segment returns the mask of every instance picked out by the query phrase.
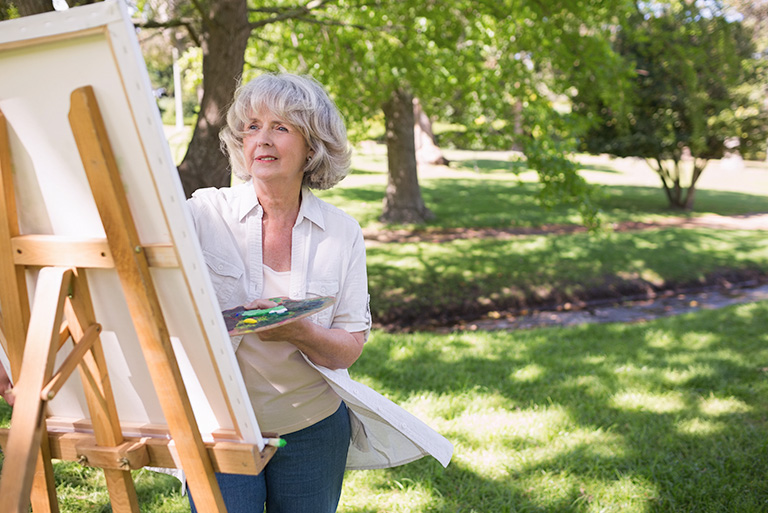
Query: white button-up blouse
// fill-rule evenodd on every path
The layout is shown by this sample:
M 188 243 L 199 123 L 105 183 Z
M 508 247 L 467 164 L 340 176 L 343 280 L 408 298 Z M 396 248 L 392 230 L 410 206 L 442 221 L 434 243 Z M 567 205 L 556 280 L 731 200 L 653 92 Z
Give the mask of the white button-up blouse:
M 315 296 L 333 296 L 337 299 L 333 306 L 315 315 L 313 321 L 327 328 L 341 328 L 351 332 L 365 331 L 367 339 L 371 324 L 368 296 L 364 241 L 359 224 L 349 215 L 316 197 L 309 189 L 303 188 L 299 214 L 293 229 L 292 244 L 290 294 L 291 299 L 302 299 Z M 263 288 L 261 223 L 263 212 L 251 182 L 229 188 L 197 190 L 188 202 L 212 281 L 222 310 L 232 308 L 260 298 Z M 348 406 L 352 427 L 352 435 L 347 461 L 347 469 L 367 469 L 397 466 L 430 454 L 447 467 L 453 452 L 452 444 L 416 417 L 368 387 L 351 379 L 347 370 L 331 370 L 314 364 L 305 356 L 308 363 L 317 370 Z M 240 336 L 231 338 L 234 351 L 242 340 Z

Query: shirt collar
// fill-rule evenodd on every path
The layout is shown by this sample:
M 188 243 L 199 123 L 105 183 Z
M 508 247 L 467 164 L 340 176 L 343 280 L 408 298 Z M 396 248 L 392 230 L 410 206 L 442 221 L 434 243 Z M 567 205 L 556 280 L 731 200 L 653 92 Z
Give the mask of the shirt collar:
M 298 225 L 304 217 L 305 218 L 317 225 L 320 229 L 325 230 L 323 211 L 321 207 L 321 202 L 311 191 L 308 187 L 302 187 L 302 200 L 299 213 L 297 220 Z
M 313 194 L 309 188 L 303 187 L 301 192 L 302 196 L 302 201 L 296 223 L 297 225 L 305 218 L 317 225 L 321 229 L 325 230 L 323 211 L 321 207 L 321 201 Z M 254 189 L 252 183 L 249 181 L 234 187 L 234 191 L 238 199 L 239 207 L 238 216 L 241 221 L 255 209 L 262 210 Z
M 233 187 L 233 191 L 238 199 L 238 208 L 239 206 L 238 217 L 242 222 L 248 214 L 256 208 L 261 209 L 253 185 L 251 181 L 248 181 Z

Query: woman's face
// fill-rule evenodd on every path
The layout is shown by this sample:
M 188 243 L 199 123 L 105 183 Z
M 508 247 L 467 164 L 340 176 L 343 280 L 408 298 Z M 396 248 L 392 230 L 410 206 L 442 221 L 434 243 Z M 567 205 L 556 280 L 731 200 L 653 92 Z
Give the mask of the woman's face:
M 266 182 L 276 180 L 298 181 L 300 186 L 302 180 L 304 168 L 311 151 L 302 134 L 293 126 L 278 118 L 272 113 L 265 110 L 257 112 L 252 112 L 245 127 L 246 134 L 243 139 L 243 148 L 246 165 L 248 172 L 254 180 Z

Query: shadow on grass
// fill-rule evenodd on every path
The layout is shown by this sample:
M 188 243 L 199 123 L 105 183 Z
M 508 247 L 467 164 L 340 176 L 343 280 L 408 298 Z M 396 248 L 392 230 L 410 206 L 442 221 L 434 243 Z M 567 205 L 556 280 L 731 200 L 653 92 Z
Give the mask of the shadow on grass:
M 363 169 L 357 168 L 355 168 L 351 170 L 350 175 L 367 175 L 371 176 L 376 175 L 380 175 L 383 173 L 380 171 Z
M 504 410 L 537 412 L 559 409 L 567 420 L 553 428 L 542 424 L 539 430 L 555 429 L 552 434 L 533 434 L 531 442 L 517 441 L 513 450 L 521 455 L 496 455 L 508 464 L 492 471 L 506 477 L 486 478 L 464 464 L 471 459 L 462 452 L 484 441 L 472 438 L 471 426 L 447 435 L 458 446 L 454 461 L 445 471 L 412 465 L 390 470 L 392 480 L 427 479 L 439 506 L 428 511 L 488 511 L 485 500 L 498 507 L 500 497 L 507 501 L 509 511 L 592 511 L 587 495 L 622 482 L 644 483 L 650 494 L 621 511 L 644 511 L 749 512 L 763 511 L 768 500 L 768 460 L 764 458 L 768 437 L 766 421 L 768 350 L 765 321 L 768 317 L 768 301 L 633 325 L 588 325 L 572 328 L 489 334 L 467 333 L 438 337 L 426 334 L 412 338 L 378 334 L 351 371 L 353 377 L 364 376 L 396 401 L 422 397 L 464 397 L 473 390 L 472 400 L 449 413 L 457 420 L 485 397 L 502 397 Z M 567 490 L 559 489 L 560 499 L 543 510 L 540 505 L 547 488 L 532 489 L 530 483 L 543 475 L 562 480 Z M 613 439 L 608 449 L 599 443 L 569 442 L 568 434 L 582 431 Z M 553 448 L 533 459 L 528 453 L 544 442 Z M 515 371 L 535 367 L 536 374 L 519 380 Z M 482 356 L 472 355 L 482 337 L 487 337 Z M 617 497 L 591 497 L 605 506 Z
M 558 409 L 565 419 L 553 427 L 543 418 L 529 437 L 512 427 L 515 438 L 505 449 L 508 454 L 485 453 L 488 459 L 500 461 L 484 473 L 478 470 L 480 455 L 470 452 L 486 443 L 474 433 L 487 431 L 486 425 L 457 423 L 445 434 L 457 445 L 454 460 L 446 470 L 430 458 L 385 471 L 365 506 L 344 509 L 349 512 L 372 513 L 385 510 L 376 504 L 378 495 L 399 494 L 415 489 L 430 495 L 428 504 L 398 511 L 584 513 L 598 509 L 617 511 L 761 512 L 768 501 L 768 461 L 765 456 L 768 434 L 766 425 L 768 350 L 765 322 L 768 317 L 768 301 L 637 324 L 591 325 L 569 328 L 497 333 L 421 334 L 397 336 L 377 332 L 350 373 L 374 382 L 374 387 L 399 402 L 422 397 L 459 397 L 443 418 L 454 422 L 482 407 L 484 398 L 499 397 L 492 409 L 539 413 Z M 63 464 L 57 471 L 58 480 L 72 479 L 72 502 L 84 507 L 83 492 L 92 472 L 74 464 Z M 600 491 L 626 482 L 643 484 L 650 494 L 630 497 L 633 504 L 620 504 L 616 497 L 600 496 Z M 589 441 L 568 442 L 581 431 L 609 435 L 611 448 Z M 167 481 L 146 488 L 153 496 L 161 490 L 176 490 L 175 482 Z M 0 401 L 0 414 L 7 423 L 11 410 Z M 537 370 L 522 377 L 517 371 L 528 368 Z M 529 452 L 542 451 L 534 458 Z
M 479 172 L 482 173 L 507 172 L 520 173 L 530 170 L 524 160 L 515 160 L 499 158 L 486 158 L 475 159 L 469 158 L 452 160 L 450 167 Z M 610 174 L 620 174 L 623 172 L 609 165 L 593 164 L 587 164 L 577 163 L 578 169 L 580 170 L 602 172 Z
M 416 228 L 468 228 L 536 227 L 556 224 L 575 225 L 581 222 L 576 205 L 562 205 L 551 208 L 543 208 L 537 198 L 542 185 L 535 183 L 490 178 L 486 180 L 466 178 L 434 178 L 421 180 L 421 194 L 428 208 L 435 214 L 436 219 Z M 601 196 L 597 203 L 607 222 L 644 221 L 649 216 L 664 216 L 671 217 L 696 215 L 702 213 L 714 213 L 722 215 L 732 215 L 767 211 L 765 196 L 723 191 L 698 190 L 693 213 L 670 209 L 662 187 L 618 186 L 600 186 Z M 336 187 L 321 194 L 323 198 L 344 209 L 352 211 L 363 227 L 376 222 L 381 213 L 385 190 L 384 184 L 364 186 Z
M 601 172 L 609 174 L 620 174 L 622 172 L 610 166 L 605 165 L 593 164 L 586 165 L 584 164 L 578 164 L 579 170 Z
M 455 160 L 451 162 L 450 169 L 457 169 L 473 171 L 482 174 L 505 173 L 519 173 L 529 170 L 524 162 L 500 159 L 494 159 L 483 158 L 479 159 L 471 159 Z
M 700 229 L 679 229 L 670 228 L 618 233 L 596 237 L 583 233 L 559 236 L 533 236 L 504 239 L 473 239 L 436 243 L 417 243 L 370 247 L 368 251 L 368 269 L 372 311 L 377 322 L 406 326 L 423 321 L 444 322 L 457 319 L 475 317 L 493 310 L 514 310 L 538 308 L 573 302 L 617 300 L 627 297 L 639 297 L 661 290 L 711 285 L 757 277 L 768 272 L 764 239 L 759 233 Z
M 430 490 L 433 494 L 427 505 L 408 507 L 402 505 L 397 509 L 390 509 L 377 504 L 376 497 L 371 497 L 370 506 L 358 507 L 343 507 L 344 513 L 379 513 L 387 511 L 427 512 L 498 512 L 555 513 L 588 510 L 573 508 L 572 503 L 577 502 L 581 493 L 577 485 L 564 492 L 559 498 L 548 500 L 546 504 L 538 503 L 527 488 L 511 479 L 495 479 L 481 475 L 457 461 L 452 462 L 445 470 L 437 463 L 425 458 L 397 468 L 384 470 L 383 484 L 375 488 L 378 496 L 393 493 L 406 496 L 412 490 Z

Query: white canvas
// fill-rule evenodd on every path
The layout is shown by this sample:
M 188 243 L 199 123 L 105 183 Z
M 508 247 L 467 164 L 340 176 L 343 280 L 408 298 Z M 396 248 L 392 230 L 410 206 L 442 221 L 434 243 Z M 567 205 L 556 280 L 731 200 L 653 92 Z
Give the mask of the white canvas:
M 185 204 L 185 197 L 172 159 L 133 26 L 122 1 L 111 1 L 0 23 L 0 107 L 8 121 L 19 222 L 22 234 L 42 234 L 84 238 L 106 237 L 84 171 L 68 121 L 71 91 L 86 85 L 92 86 L 99 104 L 142 245 L 162 244 L 175 246 L 179 268 L 152 268 L 152 275 L 192 403 L 204 440 L 217 430 L 235 430 L 243 441 L 264 446 L 232 349 Z M 117 274 L 113 269 L 87 270 L 97 319 L 104 329 L 102 337 L 120 420 L 128 431 L 166 425 L 128 311 Z M 76 374 L 49 405 L 49 413 L 57 419 L 56 426 L 74 425 L 89 415 Z M 28 271 L 31 301 L 34 295 L 35 272 Z

